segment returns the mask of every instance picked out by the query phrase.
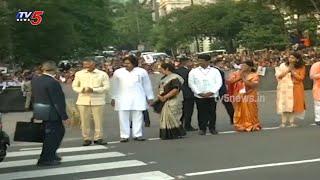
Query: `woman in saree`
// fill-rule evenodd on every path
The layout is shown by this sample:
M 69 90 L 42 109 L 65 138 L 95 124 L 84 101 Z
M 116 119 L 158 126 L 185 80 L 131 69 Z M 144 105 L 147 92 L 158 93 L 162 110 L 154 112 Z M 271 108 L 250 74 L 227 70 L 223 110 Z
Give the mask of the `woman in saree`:
M 231 72 L 228 77 L 227 82 L 226 80 L 228 94 L 228 98 L 227 100 L 231 102 L 234 108 L 235 108 L 235 104 L 236 105 L 234 101 L 236 95 L 242 87 L 242 83 L 239 81 L 241 78 L 241 74 L 240 70 L 236 70 L 238 71 Z
M 163 104 L 160 117 L 160 138 L 164 140 L 167 139 L 173 139 L 180 138 L 185 135 L 185 133 L 182 127 L 180 120 L 182 116 L 183 97 L 181 89 L 184 79 L 178 75 L 173 73 L 175 69 L 173 64 L 167 63 L 162 63 L 160 67 L 160 72 L 165 75 L 163 76 L 160 82 L 158 100 L 162 102 Z
M 80 125 L 80 115 L 78 109 L 76 105 L 77 94 L 72 90 L 72 84 L 76 70 L 74 69 L 70 69 L 68 73 L 66 74 L 65 79 L 66 79 L 64 83 L 61 84 L 65 94 L 66 98 L 66 107 L 67 113 L 71 121 L 70 127 L 79 127 Z
M 288 121 L 290 123 L 289 127 L 296 127 L 295 120 L 296 117 L 303 119 L 305 110 L 305 105 L 304 86 L 303 82 L 305 78 L 305 67 L 304 62 L 300 54 L 295 52 L 290 54 L 288 62 L 283 63 L 278 67 L 276 69 L 276 73 L 275 75 L 278 81 L 277 94 L 276 104 L 277 106 L 277 111 L 281 116 L 281 123 L 280 127 L 286 127 Z
M 235 107 L 234 122 L 234 126 L 237 131 L 243 131 L 248 132 L 261 130 L 261 126 L 259 121 L 258 112 L 258 90 L 257 92 L 259 81 L 259 77 L 257 73 L 255 73 L 254 64 L 252 60 L 247 60 L 241 65 L 240 76 L 232 82 L 237 84 L 239 90 L 236 93 L 234 97 Z

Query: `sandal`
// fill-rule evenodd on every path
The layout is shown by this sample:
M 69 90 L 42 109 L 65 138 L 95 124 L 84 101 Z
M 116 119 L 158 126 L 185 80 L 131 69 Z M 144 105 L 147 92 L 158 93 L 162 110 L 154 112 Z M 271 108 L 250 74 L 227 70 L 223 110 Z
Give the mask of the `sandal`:
M 289 127 L 293 127 L 294 128 L 298 126 L 294 123 L 291 123 Z
M 278 127 L 283 128 L 287 127 L 285 126 L 287 125 L 283 123 Z

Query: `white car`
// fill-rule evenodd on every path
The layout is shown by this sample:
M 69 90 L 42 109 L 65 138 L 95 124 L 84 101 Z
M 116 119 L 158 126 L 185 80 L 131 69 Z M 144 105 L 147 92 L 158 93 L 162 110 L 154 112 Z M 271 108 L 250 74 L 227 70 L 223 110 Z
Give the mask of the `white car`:
M 207 51 L 196 53 L 196 55 L 205 54 L 207 54 L 211 56 L 222 55 L 226 54 L 226 50 L 224 49 L 221 49 L 217 50 Z
M 165 53 L 157 53 L 149 52 L 147 53 L 142 53 L 142 56 L 147 64 L 151 64 L 157 61 L 158 60 L 164 60 L 168 58 L 170 58 L 170 56 Z

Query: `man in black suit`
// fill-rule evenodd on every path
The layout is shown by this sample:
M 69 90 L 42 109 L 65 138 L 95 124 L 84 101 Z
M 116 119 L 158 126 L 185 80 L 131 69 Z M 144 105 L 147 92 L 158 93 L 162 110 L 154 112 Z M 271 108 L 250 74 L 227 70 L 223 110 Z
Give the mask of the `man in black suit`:
M 175 73 L 181 76 L 184 80 L 184 82 L 182 86 L 182 90 L 184 99 L 183 104 L 183 115 L 181 118 L 181 122 L 184 127 L 186 131 L 197 131 L 197 129 L 193 128 L 191 125 L 192 116 L 194 109 L 194 105 L 195 101 L 194 94 L 190 88 L 188 84 L 188 75 L 190 71 L 192 62 L 191 61 L 190 59 L 184 56 L 182 56 L 178 58 L 180 61 L 180 65 L 178 69 L 176 69 Z
M 215 62 L 214 62 L 216 70 L 217 69 L 218 69 L 221 75 L 223 83 L 219 91 L 219 98 L 220 100 L 223 104 L 229 116 L 230 120 L 230 124 L 233 124 L 234 109 L 232 103 L 225 96 L 227 93 L 227 88 L 225 82 L 225 74 L 223 70 L 223 60 L 221 58 L 217 58 Z
M 65 109 L 66 109 L 65 97 L 61 87 L 58 81 L 54 77 L 57 71 L 57 67 L 55 63 L 50 61 L 43 63 L 42 67 L 43 75 L 33 78 L 31 83 L 33 91 L 32 95 L 33 95 L 34 104 L 44 104 L 50 106 L 49 120 L 43 121 L 44 129 L 44 139 L 43 143 L 42 152 L 38 161 L 37 166 L 44 166 L 59 165 L 61 160 L 60 156 L 57 156 L 56 152 L 59 147 L 64 135 L 65 131 L 63 123 L 68 124 L 70 123 Z

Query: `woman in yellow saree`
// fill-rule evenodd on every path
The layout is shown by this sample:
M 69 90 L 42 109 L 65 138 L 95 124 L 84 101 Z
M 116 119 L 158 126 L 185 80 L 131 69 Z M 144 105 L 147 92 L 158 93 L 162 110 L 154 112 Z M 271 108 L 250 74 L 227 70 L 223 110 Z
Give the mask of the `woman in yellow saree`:
M 240 90 L 236 93 L 234 99 L 235 103 L 234 126 L 237 131 L 243 131 L 248 132 L 261 130 L 261 127 L 258 115 L 258 90 L 257 92 L 259 81 L 259 77 L 257 73 L 255 73 L 253 61 L 247 60 L 241 66 L 241 76 L 237 79 L 236 83 L 241 86 Z

